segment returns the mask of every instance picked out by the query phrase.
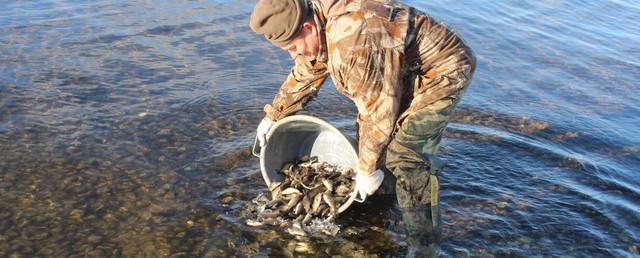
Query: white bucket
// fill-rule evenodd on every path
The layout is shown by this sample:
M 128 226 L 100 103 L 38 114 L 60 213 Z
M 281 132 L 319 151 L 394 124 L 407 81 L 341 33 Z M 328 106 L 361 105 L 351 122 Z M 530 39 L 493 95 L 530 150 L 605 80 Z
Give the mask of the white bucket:
M 298 159 L 306 155 L 317 157 L 319 162 L 325 162 L 345 168 L 351 168 L 357 172 L 358 155 L 356 145 L 354 141 L 327 122 L 321 119 L 312 116 L 304 115 L 293 115 L 277 121 L 266 135 L 267 142 L 258 152 L 257 148 L 257 137 L 254 143 L 253 151 L 253 155 L 260 158 L 260 165 L 262 176 L 268 187 L 272 182 L 278 182 L 283 180 L 283 176 L 279 171 L 285 163 Z M 352 204 L 356 194 L 352 194 L 350 198 L 342 205 L 338 208 L 338 214 L 346 209 Z

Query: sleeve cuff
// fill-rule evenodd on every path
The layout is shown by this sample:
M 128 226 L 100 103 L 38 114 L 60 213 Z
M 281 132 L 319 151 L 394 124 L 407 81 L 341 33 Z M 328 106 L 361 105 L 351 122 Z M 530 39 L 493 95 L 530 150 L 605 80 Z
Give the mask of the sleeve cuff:
M 371 176 L 374 172 L 376 169 L 376 161 L 369 161 L 361 159 L 359 161 L 358 167 L 359 165 L 359 172 L 363 173 L 364 175 Z
M 266 114 L 266 118 L 267 117 L 273 121 L 277 121 L 285 117 L 286 116 L 283 112 L 279 111 L 270 104 L 266 104 L 263 109 Z

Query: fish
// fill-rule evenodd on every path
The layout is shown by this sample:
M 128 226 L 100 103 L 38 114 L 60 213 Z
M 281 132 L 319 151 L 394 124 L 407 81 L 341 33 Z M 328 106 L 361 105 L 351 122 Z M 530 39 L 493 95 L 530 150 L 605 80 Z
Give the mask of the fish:
M 311 210 L 312 212 L 316 212 L 322 204 L 323 203 L 322 198 L 322 194 L 316 194 L 314 198 Z
M 301 191 L 295 188 L 291 187 L 288 188 L 284 190 L 279 194 L 284 195 L 288 195 L 292 194 L 297 195 L 301 195 L 302 193 Z
M 268 193 L 264 196 L 260 196 L 262 201 L 256 211 L 257 219 L 247 219 L 246 225 L 256 227 L 267 225 L 280 226 L 287 228 L 287 232 L 297 236 L 307 236 L 303 225 L 307 225 L 317 218 L 324 221 L 333 219 L 337 214 L 338 208 L 347 201 L 355 186 L 354 180 L 355 174 L 351 168 L 344 168 L 325 162 L 319 162 L 317 156 L 305 156 L 285 163 L 279 171 L 283 176 L 283 180 L 271 183 L 268 187 Z
M 295 197 L 291 198 L 287 204 L 283 206 L 281 206 L 279 210 L 283 213 L 287 213 L 291 211 L 300 201 L 302 199 L 302 195 L 301 194 L 299 195 L 295 195 Z
M 256 220 L 248 219 L 246 222 L 247 225 L 253 227 L 258 227 L 266 225 L 264 224 L 266 223 Z
M 282 184 L 282 182 L 272 182 L 269 187 L 269 191 L 271 191 L 272 192 Z
M 303 198 L 303 200 L 301 202 L 305 211 L 308 212 L 311 210 L 311 201 L 307 194 Z
M 307 236 L 307 234 L 304 230 L 300 222 L 294 222 L 291 227 L 287 229 L 287 232 L 295 236 Z
M 327 178 L 323 178 L 322 181 L 322 183 L 328 190 L 333 191 L 333 182 L 332 182 L 328 179 Z
M 336 195 L 343 196 L 345 196 L 351 193 L 352 191 L 349 187 L 343 184 L 340 184 L 335 190 Z
M 298 202 L 293 211 L 294 214 L 297 215 L 302 214 L 300 213 L 304 210 L 304 206 L 302 201 Z
M 279 216 L 282 214 L 279 211 L 275 210 L 276 211 L 267 209 L 266 210 L 260 213 L 261 217 L 266 218 L 274 218 Z
M 331 192 L 326 192 L 322 194 L 322 195 L 324 202 L 329 206 L 331 214 L 336 214 L 337 208 L 338 208 L 338 204 L 330 193 Z

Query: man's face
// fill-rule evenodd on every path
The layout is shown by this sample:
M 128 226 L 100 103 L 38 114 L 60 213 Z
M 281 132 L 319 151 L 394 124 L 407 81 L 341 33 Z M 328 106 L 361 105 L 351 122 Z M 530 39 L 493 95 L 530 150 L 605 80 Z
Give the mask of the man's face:
M 286 46 L 281 48 L 288 52 L 294 61 L 298 55 L 302 55 L 304 57 L 313 59 L 317 56 L 320 49 L 320 42 L 317 28 L 315 24 L 311 22 L 305 22 L 302 26 L 298 35 Z

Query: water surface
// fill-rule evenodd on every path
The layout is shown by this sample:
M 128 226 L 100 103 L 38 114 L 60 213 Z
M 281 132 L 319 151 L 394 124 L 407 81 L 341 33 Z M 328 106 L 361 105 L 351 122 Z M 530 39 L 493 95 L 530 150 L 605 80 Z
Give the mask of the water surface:
M 262 106 L 272 99 L 292 63 L 286 54 L 249 30 L 247 21 L 255 1 L 37 1 L 2 1 L 0 7 L 0 256 L 73 256 L 277 256 L 310 255 L 292 251 L 298 242 L 308 243 L 317 255 L 403 256 L 408 252 L 397 206 L 391 198 L 380 198 L 352 207 L 338 223 L 344 228 L 336 238 L 318 236 L 301 242 L 276 228 L 247 228 L 239 215 L 252 198 L 265 190 L 256 159 L 249 154 L 256 125 L 263 115 Z M 636 176 L 640 165 L 640 132 L 636 121 L 640 113 L 640 37 L 637 32 L 640 9 L 639 1 L 418 1 L 406 1 L 454 27 L 477 53 L 478 70 L 448 130 L 440 151 L 448 164 L 441 178 L 443 229 L 440 251 L 446 256 L 518 256 L 637 257 L 640 246 L 640 182 Z M 321 117 L 353 136 L 356 108 L 328 82 L 308 109 L 310 114 Z

